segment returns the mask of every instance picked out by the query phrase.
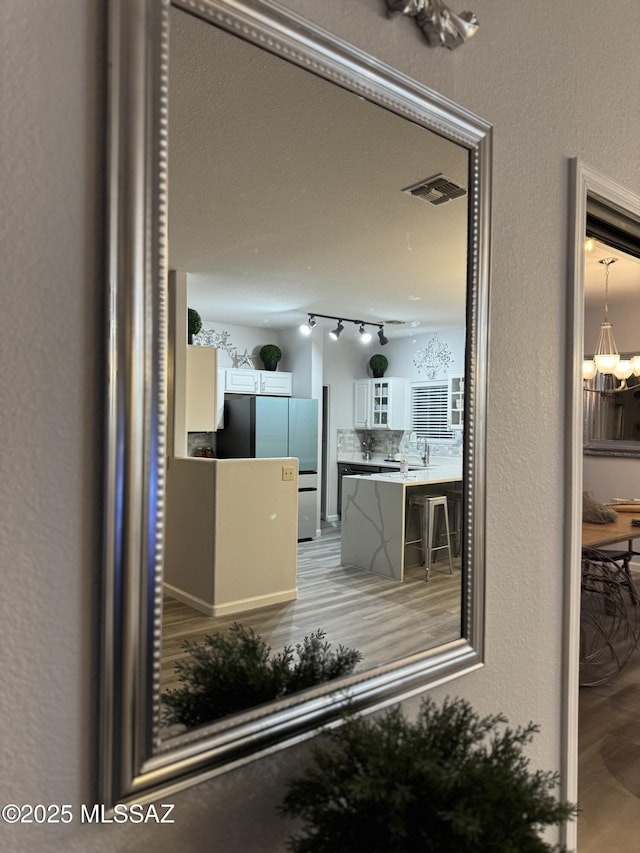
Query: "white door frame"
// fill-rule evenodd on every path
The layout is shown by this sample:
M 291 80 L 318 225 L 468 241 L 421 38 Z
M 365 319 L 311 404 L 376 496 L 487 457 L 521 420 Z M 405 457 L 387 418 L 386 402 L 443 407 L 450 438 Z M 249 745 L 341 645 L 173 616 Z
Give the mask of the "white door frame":
M 576 803 L 578 794 L 578 760 L 579 652 L 582 498 L 583 454 L 583 411 L 582 366 L 584 347 L 584 246 L 586 234 L 587 197 L 597 198 L 612 208 L 622 210 L 640 221 L 640 197 L 576 159 L 571 161 L 570 190 L 571 215 L 569 228 L 568 275 L 568 356 L 569 366 L 566 393 L 566 422 L 568 426 L 566 433 L 566 496 L 565 520 L 566 528 L 565 551 L 565 611 L 564 629 L 561 770 L 561 797 Z M 571 821 L 566 827 L 563 840 L 569 850 L 577 848 L 577 821 Z

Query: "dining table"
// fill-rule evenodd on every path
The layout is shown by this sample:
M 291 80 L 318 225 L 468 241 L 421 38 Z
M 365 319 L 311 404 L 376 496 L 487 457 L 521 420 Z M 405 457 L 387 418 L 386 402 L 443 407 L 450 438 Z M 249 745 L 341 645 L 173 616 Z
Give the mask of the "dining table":
M 638 513 L 619 512 L 616 519 L 610 522 L 598 523 L 582 522 L 582 548 L 601 548 L 627 541 L 629 545 L 629 550 L 633 550 L 632 543 L 635 538 L 640 538 L 640 526 L 636 527 L 631 522 L 640 518 L 640 507 Z

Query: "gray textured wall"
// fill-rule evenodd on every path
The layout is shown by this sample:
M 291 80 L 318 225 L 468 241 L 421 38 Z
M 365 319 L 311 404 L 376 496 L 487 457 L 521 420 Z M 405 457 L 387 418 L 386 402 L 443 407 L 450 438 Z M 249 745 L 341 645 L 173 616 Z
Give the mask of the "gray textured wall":
M 100 0 L 4 0 L 0 6 L 1 187 L 0 228 L 2 246 L 0 506 L 1 756 L 0 799 L 5 802 L 93 802 L 95 774 L 96 705 L 103 357 L 102 350 L 103 297 L 105 8 Z M 487 666 L 435 695 L 466 694 L 482 712 L 504 710 L 514 724 L 534 719 L 544 727 L 530 754 L 542 767 L 560 766 L 563 457 L 564 415 L 556 380 L 564 372 L 569 158 L 577 156 L 638 192 L 640 188 L 637 34 L 640 29 L 638 0 L 619 0 L 614 4 L 566 0 L 562 3 L 477 0 L 470 4 L 482 22 L 478 37 L 455 52 L 428 49 L 410 20 L 386 21 L 383 0 L 288 0 L 284 4 L 487 118 L 495 127 L 493 280 L 491 326 L 491 385 L 488 416 L 487 587 Z M 256 763 L 173 797 L 176 821 L 172 827 L 84 826 L 37 828 L 0 826 L 0 846 L 6 851 L 220 851 L 226 853 L 275 853 L 284 849 L 285 826 L 275 815 L 284 779 L 298 767 L 303 747 Z

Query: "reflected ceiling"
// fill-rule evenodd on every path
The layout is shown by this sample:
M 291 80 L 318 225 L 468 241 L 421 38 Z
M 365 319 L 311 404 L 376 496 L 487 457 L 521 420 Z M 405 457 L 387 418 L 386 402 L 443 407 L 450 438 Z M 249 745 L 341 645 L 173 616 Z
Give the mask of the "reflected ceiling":
M 439 172 L 466 189 L 468 170 L 467 150 L 240 40 L 174 9 L 171 22 L 169 267 L 189 272 L 189 302 L 205 319 L 277 328 L 299 325 L 310 311 L 380 322 L 399 321 L 402 325 L 386 327 L 387 336 L 458 327 L 465 316 L 467 215 L 467 196 L 435 206 L 405 194 L 401 190 Z
M 603 304 L 605 285 L 605 270 L 600 261 L 605 258 L 614 257 L 619 260 L 611 267 L 609 279 L 609 300 L 612 311 L 617 300 L 626 300 L 636 294 L 639 300 L 638 305 L 640 309 L 640 259 L 632 256 L 618 249 L 614 249 L 597 240 L 593 240 L 593 249 L 585 252 L 585 304 L 587 308 L 596 307 Z

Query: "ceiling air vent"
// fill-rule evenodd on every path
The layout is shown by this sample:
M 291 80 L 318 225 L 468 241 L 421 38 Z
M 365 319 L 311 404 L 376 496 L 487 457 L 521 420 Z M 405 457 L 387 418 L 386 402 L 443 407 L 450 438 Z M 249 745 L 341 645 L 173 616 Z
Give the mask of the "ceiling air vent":
M 441 172 L 403 190 L 402 191 L 423 201 L 428 202 L 434 205 L 439 205 L 458 197 L 466 195 L 467 190 L 443 176 Z

